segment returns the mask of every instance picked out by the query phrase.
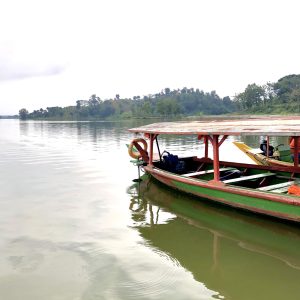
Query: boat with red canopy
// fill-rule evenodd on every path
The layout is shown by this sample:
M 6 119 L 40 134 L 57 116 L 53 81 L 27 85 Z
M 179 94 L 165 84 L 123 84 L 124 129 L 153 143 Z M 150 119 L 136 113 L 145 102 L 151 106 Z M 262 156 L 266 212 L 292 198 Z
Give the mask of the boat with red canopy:
M 300 222 L 300 187 L 298 183 L 300 179 L 300 171 L 298 154 L 300 147 L 300 117 L 265 117 L 264 118 L 217 120 L 204 120 L 188 122 L 184 121 L 178 122 L 168 122 L 156 123 L 135 128 L 128 130 L 137 136 L 131 143 L 128 150 L 130 155 L 138 160 L 138 164 L 142 166 L 146 172 L 157 180 L 170 187 L 195 196 L 253 212 L 296 222 Z M 294 163 L 290 165 L 269 166 L 219 160 L 219 153 L 223 143 L 230 136 L 250 136 L 248 135 L 267 136 L 285 136 L 294 137 Z M 195 143 L 204 143 L 204 154 L 199 156 L 180 157 L 165 151 L 161 153 L 158 140 L 159 135 L 182 135 L 195 135 Z M 156 146 L 159 158 L 154 158 L 154 150 Z M 212 148 L 212 159 L 208 155 L 208 148 Z

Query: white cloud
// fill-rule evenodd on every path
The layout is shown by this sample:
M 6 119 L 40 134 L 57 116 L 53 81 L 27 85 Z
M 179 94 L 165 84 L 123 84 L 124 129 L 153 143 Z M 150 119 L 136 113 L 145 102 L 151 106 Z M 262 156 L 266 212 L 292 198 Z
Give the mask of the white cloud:
M 58 57 L 54 57 L 50 55 L 48 49 L 32 44 L 28 45 L 28 44 L 11 45 L 7 42 L 6 45 L 0 49 L 0 81 L 9 80 L 20 79 L 28 77 L 43 76 L 55 75 L 61 73 L 65 69 L 67 62 L 59 61 Z

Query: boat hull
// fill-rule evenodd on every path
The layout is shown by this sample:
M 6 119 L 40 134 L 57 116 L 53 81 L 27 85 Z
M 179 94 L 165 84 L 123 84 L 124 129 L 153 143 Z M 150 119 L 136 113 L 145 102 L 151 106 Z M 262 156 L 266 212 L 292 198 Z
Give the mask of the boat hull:
M 146 166 L 145 171 L 151 175 L 157 180 L 166 185 L 172 188 L 195 196 L 241 209 L 286 220 L 300 222 L 300 202 L 299 198 L 291 195 L 278 195 L 273 193 L 260 191 L 241 187 L 227 185 L 221 182 L 209 181 L 201 180 L 192 178 L 188 178 L 156 168 L 157 167 Z

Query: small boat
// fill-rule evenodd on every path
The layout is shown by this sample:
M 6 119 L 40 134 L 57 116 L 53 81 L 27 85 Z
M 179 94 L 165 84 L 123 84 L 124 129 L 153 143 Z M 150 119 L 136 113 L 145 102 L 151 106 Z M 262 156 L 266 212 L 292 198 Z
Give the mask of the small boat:
M 273 155 L 269 156 L 264 154 L 264 152 L 259 148 L 252 148 L 244 143 L 235 141 L 232 143 L 237 147 L 243 152 L 257 164 L 259 165 L 274 166 L 279 166 L 292 167 L 294 163 L 292 162 L 290 148 L 289 146 L 282 145 L 276 146 Z
M 137 165 L 154 178 L 164 184 L 179 191 L 191 194 L 198 197 L 256 213 L 291 221 L 300 222 L 300 187 L 298 183 L 300 179 L 300 171 L 298 155 L 295 155 L 295 162 L 290 165 L 265 165 L 249 164 L 230 161 L 220 161 L 219 154 L 221 146 L 228 136 L 245 136 L 249 135 L 270 136 L 293 136 L 295 140 L 294 155 L 300 148 L 300 117 L 287 117 L 275 118 L 269 117 L 262 119 L 238 120 L 240 119 L 227 120 L 180 122 L 167 122 L 157 123 L 130 129 L 138 138 L 133 139 L 128 148 L 129 154 L 138 161 Z M 195 137 L 195 143 L 199 143 L 199 149 L 201 141 L 204 145 L 204 152 L 202 156 L 190 156 L 182 157 L 160 150 L 158 138 L 161 135 L 172 135 L 172 137 L 187 135 Z M 213 155 L 212 159 L 208 157 L 208 147 L 212 147 Z M 154 160 L 154 148 L 156 144 L 158 154 L 158 158 Z

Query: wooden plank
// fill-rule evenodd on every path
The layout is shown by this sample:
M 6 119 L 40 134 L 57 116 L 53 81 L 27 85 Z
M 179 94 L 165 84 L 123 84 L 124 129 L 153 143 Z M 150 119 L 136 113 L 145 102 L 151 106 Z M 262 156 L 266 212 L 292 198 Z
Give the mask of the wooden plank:
M 258 190 L 265 191 L 272 191 L 278 189 L 284 188 L 288 188 L 290 185 L 294 184 L 294 181 L 286 181 L 288 182 L 278 183 L 280 184 L 275 184 L 258 188 Z
M 273 190 L 269 191 L 271 192 L 276 193 L 284 193 L 288 191 L 289 186 L 287 186 L 285 187 Z
M 211 170 L 207 170 L 195 172 L 192 173 L 182 174 L 182 176 L 187 177 L 191 177 L 203 175 L 207 174 L 211 174 L 214 173 L 214 169 L 209 169 Z M 220 168 L 219 171 L 221 172 L 226 171 L 235 170 L 235 168 L 229 167 L 225 168 Z
M 230 183 L 235 183 L 249 180 L 253 180 L 261 178 L 263 178 L 271 176 L 275 176 L 275 174 L 273 173 L 260 173 L 262 174 L 258 174 L 236 178 L 226 180 L 222 181 L 227 184 Z
M 261 149 L 257 148 L 256 149 L 252 149 L 246 150 L 250 153 L 255 154 L 263 154 L 263 151 Z

